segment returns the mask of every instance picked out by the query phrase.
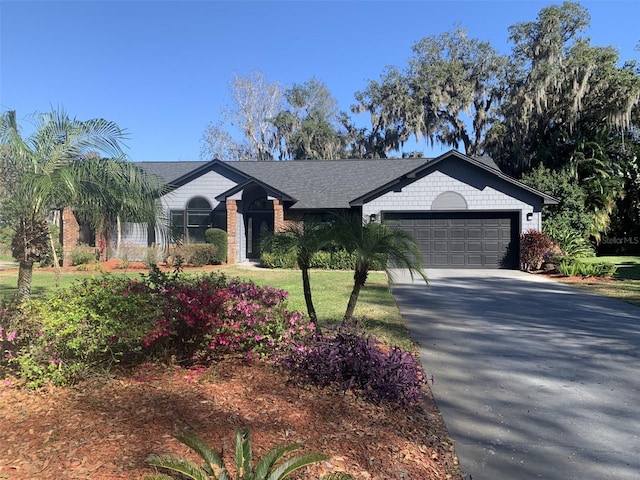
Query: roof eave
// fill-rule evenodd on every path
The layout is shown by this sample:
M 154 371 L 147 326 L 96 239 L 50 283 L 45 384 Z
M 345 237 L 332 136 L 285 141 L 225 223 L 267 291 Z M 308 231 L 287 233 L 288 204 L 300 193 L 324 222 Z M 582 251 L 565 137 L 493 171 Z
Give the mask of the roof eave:
M 239 192 L 252 185 L 257 185 L 264 189 L 268 196 L 271 196 L 277 198 L 282 201 L 288 201 L 293 203 L 297 202 L 297 199 L 253 177 L 249 177 L 247 180 L 237 185 L 215 197 L 216 200 L 220 202 L 226 201 L 227 198 L 234 195 Z

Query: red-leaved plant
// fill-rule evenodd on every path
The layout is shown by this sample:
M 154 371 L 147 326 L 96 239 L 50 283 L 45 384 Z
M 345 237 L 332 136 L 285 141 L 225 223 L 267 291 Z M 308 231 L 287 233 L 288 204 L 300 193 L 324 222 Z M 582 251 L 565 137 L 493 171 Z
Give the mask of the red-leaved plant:
M 553 249 L 554 245 L 553 241 L 549 236 L 542 232 L 534 229 L 530 229 L 520 236 L 520 261 L 521 269 L 525 271 L 539 270 L 541 267 L 546 255 Z

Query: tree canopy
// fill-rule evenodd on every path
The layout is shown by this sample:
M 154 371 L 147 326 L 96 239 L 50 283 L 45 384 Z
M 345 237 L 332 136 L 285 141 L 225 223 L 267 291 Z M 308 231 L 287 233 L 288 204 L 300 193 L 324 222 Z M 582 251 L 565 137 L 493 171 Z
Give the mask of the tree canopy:
M 277 108 L 261 118 L 270 129 L 263 142 L 270 149 L 268 155 L 260 153 L 260 144 L 247 133 L 248 145 L 234 144 L 223 123 L 216 124 L 210 145 L 224 145 L 229 159 L 278 159 L 385 158 L 391 156 L 415 156 L 402 150 L 412 138 L 462 150 L 469 155 L 487 155 L 493 158 L 504 172 L 518 178 L 539 167 L 568 175 L 585 196 L 585 209 L 592 221 L 582 234 L 598 237 L 610 227 L 612 219 L 624 204 L 640 205 L 637 190 L 637 146 L 639 141 L 640 69 L 635 61 L 622 62 L 615 46 L 594 46 L 585 34 L 590 23 L 590 14 L 580 3 L 567 2 L 542 8 L 535 19 L 514 24 L 504 33 L 511 46 L 510 53 L 500 53 L 488 42 L 471 36 L 461 27 L 417 40 L 405 65 L 388 66 L 377 80 L 370 80 L 362 90 L 355 92 L 351 114 L 368 114 L 370 126 L 359 125 L 347 112 L 339 111 L 326 86 L 316 78 L 283 91 Z M 256 86 L 269 85 L 255 81 Z

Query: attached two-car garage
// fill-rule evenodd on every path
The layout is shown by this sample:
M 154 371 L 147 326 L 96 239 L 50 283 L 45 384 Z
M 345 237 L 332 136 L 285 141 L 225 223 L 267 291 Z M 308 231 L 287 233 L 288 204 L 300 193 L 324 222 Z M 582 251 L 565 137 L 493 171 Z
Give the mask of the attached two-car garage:
M 520 219 L 519 212 L 439 212 L 384 212 L 383 221 L 389 225 L 407 232 L 413 236 L 420 248 L 425 266 L 429 267 L 464 268 L 518 268 Z

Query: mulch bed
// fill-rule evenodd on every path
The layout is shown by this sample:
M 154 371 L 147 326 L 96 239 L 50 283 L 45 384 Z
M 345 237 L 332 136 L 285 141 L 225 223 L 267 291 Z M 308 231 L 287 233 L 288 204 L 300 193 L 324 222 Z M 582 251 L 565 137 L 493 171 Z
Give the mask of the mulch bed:
M 268 363 L 236 357 L 225 359 L 209 369 L 187 370 L 176 366 L 146 365 L 136 371 L 120 372 L 110 379 L 94 379 L 69 388 L 53 387 L 35 391 L 24 388 L 13 378 L 0 379 L 0 479 L 91 479 L 96 480 L 141 479 L 155 471 L 144 462 L 149 454 L 171 452 L 191 456 L 190 451 L 172 437 L 176 431 L 191 430 L 223 454 L 228 466 L 233 465 L 233 447 L 236 429 L 249 428 L 256 460 L 275 445 L 297 442 L 304 444 L 300 452 L 313 451 L 332 455 L 329 461 L 306 469 L 299 478 L 317 478 L 329 472 L 346 471 L 357 479 L 404 480 L 447 479 L 462 480 L 453 444 L 427 386 L 422 407 L 407 411 L 390 406 L 375 406 L 347 394 L 289 385 L 283 372 Z

